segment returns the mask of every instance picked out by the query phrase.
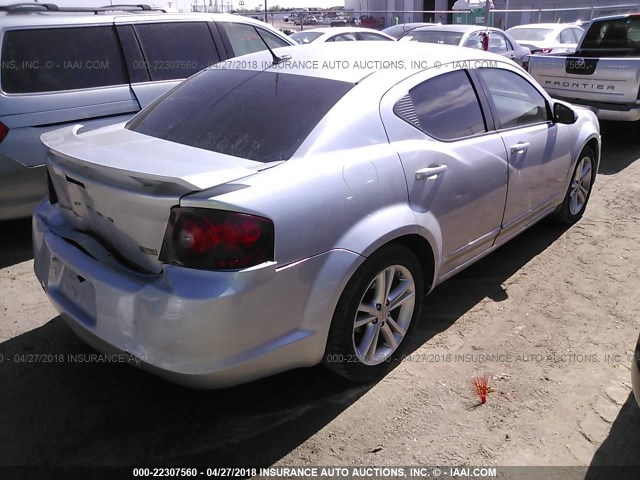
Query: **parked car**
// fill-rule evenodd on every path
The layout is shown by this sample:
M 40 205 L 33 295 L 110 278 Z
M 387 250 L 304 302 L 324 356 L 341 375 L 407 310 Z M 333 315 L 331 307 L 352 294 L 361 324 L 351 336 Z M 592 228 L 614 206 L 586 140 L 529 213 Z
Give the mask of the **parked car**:
M 639 15 L 617 15 L 594 19 L 583 36 L 575 53 L 566 56 L 546 55 L 531 55 L 528 69 L 540 84 L 554 97 L 589 107 L 603 120 L 640 121 L 640 98 L 638 94 L 640 86 L 640 19 Z
M 294 19 L 294 24 L 297 25 L 315 25 L 319 22 L 315 16 L 307 14 L 301 14 Z
M 409 23 L 393 25 L 382 30 L 382 32 L 387 34 L 397 39 L 398 39 L 405 35 L 409 32 L 417 28 L 422 27 L 438 25 L 442 25 L 440 24 L 424 22 L 417 22 L 415 23 Z
M 355 27 L 328 27 L 324 28 L 315 28 L 301 31 L 291 35 L 292 39 L 303 45 L 311 43 L 338 42 L 345 41 L 395 41 L 395 38 L 376 30 L 367 28 Z
M 44 165 L 46 152 L 38 139 L 42 133 L 81 121 L 86 130 L 125 120 L 186 78 L 201 69 L 219 61 L 266 48 L 261 37 L 273 47 L 294 44 L 287 37 L 264 23 L 229 14 L 168 14 L 143 5 L 94 8 L 59 8 L 52 4 L 31 4 L 0 6 L 1 75 L 0 83 L 0 220 L 29 216 L 48 189 Z
M 568 224 L 578 221 L 586 209 L 600 158 L 599 124 L 593 112 L 551 99 L 524 70 L 499 55 L 442 45 L 357 42 L 281 48 L 273 54 L 262 52 L 196 74 L 128 122 L 82 133 L 80 125 L 47 133 L 41 138 L 49 150 L 50 195 L 37 209 L 33 222 L 34 270 L 51 301 L 77 335 L 101 350 L 128 352 L 150 371 L 181 383 L 205 387 L 229 386 L 289 369 L 322 363 L 350 380 L 367 382 L 383 375 L 398 361 L 419 320 L 423 295 L 551 213 Z M 441 68 L 420 69 L 424 58 L 442 62 Z M 359 68 L 331 68 L 334 63 L 351 65 L 366 58 Z M 387 68 L 400 60 L 405 67 Z
M 512 36 L 519 44 L 530 49 L 532 53 L 547 54 L 552 53 L 556 54 L 565 53 L 574 53 L 578 44 L 584 32 L 583 29 L 575 24 L 552 24 L 536 24 L 522 25 L 510 28 L 506 32 Z
M 499 29 L 490 27 L 467 25 L 442 25 L 435 27 L 423 27 L 412 30 L 400 39 L 400 41 L 414 41 L 428 43 L 434 43 L 460 46 L 483 50 L 483 36 L 489 32 L 488 51 L 511 59 L 522 66 L 526 64 L 530 51 L 529 49 L 520 45 L 508 34 Z
M 632 361 L 631 369 L 632 385 L 635 399 L 640 407 L 640 338 L 638 338 L 634 353 L 634 357 Z

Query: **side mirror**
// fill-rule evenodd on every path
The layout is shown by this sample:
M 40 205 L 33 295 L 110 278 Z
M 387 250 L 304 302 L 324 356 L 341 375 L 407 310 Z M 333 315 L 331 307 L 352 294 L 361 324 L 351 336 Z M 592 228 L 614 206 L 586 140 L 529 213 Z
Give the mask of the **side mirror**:
M 577 116 L 575 112 L 569 107 L 561 103 L 554 103 L 554 122 L 562 124 L 574 124 L 577 120 Z

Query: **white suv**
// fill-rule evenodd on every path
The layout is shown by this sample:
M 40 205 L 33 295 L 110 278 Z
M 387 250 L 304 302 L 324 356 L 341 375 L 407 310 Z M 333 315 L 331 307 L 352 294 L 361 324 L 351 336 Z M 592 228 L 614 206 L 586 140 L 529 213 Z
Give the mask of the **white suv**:
M 233 57 L 261 50 L 295 44 L 289 38 L 264 22 L 230 14 L 168 13 L 142 5 L 93 8 L 64 8 L 51 4 L 34 3 L 0 7 L 0 43 L 1 61 L 0 90 L 0 220 L 28 216 L 48 190 L 44 165 L 46 152 L 39 139 L 41 134 L 71 124 L 82 123 L 86 130 L 126 120 L 184 79 L 208 66 Z

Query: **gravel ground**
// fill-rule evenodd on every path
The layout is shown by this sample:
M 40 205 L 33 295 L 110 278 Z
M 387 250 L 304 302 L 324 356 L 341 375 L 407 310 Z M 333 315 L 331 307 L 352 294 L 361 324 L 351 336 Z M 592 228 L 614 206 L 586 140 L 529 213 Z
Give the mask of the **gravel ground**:
M 640 412 L 630 393 L 629 361 L 639 330 L 640 198 L 640 145 L 637 132 L 628 125 L 604 124 L 603 129 L 603 157 L 591 200 L 583 220 L 568 230 L 547 220 L 435 290 L 425 301 L 424 315 L 409 357 L 387 377 L 375 385 L 353 386 L 318 368 L 295 371 L 226 391 L 194 391 L 171 385 L 128 366 L 85 361 L 93 351 L 69 332 L 48 302 L 32 272 L 29 221 L 1 223 L 0 254 L 0 465 L 280 465 L 576 465 L 581 466 L 640 465 Z M 487 375 L 492 390 L 485 405 L 479 405 L 471 383 L 473 377 Z M 61 361 L 49 362 L 24 354 L 50 354 Z M 595 477 L 586 470 L 580 476 Z

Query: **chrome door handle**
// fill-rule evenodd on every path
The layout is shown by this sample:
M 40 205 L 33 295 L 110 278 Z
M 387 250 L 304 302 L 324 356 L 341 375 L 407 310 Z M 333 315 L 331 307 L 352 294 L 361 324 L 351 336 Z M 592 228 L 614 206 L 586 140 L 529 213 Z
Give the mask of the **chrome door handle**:
M 530 142 L 520 142 L 510 147 L 511 153 L 517 154 L 526 152 L 530 146 Z
M 421 180 L 436 176 L 442 173 L 447 169 L 447 165 L 436 165 L 421 169 L 415 172 L 415 180 Z

